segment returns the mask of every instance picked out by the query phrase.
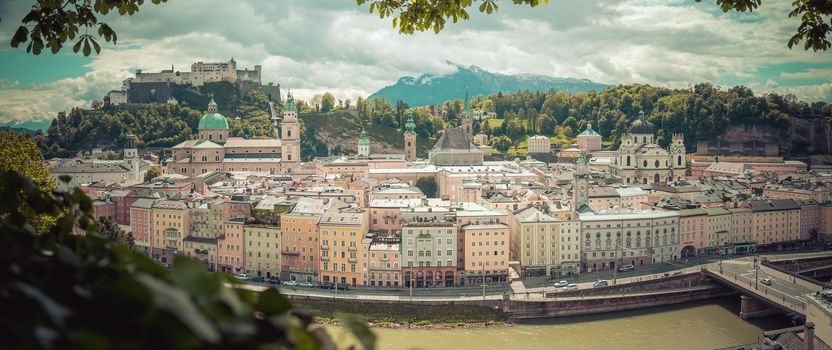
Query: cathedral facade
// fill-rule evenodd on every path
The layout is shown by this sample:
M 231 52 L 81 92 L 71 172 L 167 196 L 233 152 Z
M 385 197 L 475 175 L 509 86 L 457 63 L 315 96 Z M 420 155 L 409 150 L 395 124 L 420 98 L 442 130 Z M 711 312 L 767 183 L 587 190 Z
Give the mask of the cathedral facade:
M 212 99 L 205 114 L 200 120 L 198 127 L 198 138 L 182 142 L 172 148 L 172 160 L 167 163 L 168 173 L 175 173 L 193 178 L 214 171 L 241 172 L 251 172 L 275 174 L 291 173 L 299 164 L 300 158 L 299 124 L 297 118 L 297 109 L 290 94 L 284 106 L 281 138 L 246 139 L 238 137 L 229 137 L 229 127 L 226 117 L 219 113 L 217 105 Z
M 672 134 L 670 146 L 666 149 L 655 143 L 654 125 L 647 121 L 642 110 L 639 116 L 632 124 L 628 132 L 622 135 L 621 142 L 610 170 L 611 174 L 617 177 L 625 184 L 631 184 L 666 183 L 684 178 L 686 169 L 686 153 L 684 143 L 684 138 L 682 134 Z

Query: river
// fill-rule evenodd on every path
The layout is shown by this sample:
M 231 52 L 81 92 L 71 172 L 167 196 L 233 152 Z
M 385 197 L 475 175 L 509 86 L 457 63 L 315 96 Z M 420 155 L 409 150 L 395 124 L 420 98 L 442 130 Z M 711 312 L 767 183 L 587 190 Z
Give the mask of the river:
M 760 331 L 794 326 L 791 321 L 781 315 L 747 322 L 739 318 L 739 296 L 719 299 L 637 311 L 590 316 L 543 320 L 509 327 L 462 329 L 417 330 L 413 329 L 373 329 L 378 337 L 378 349 L 385 350 L 412 349 L 466 349 L 475 350 L 498 349 L 568 349 L 572 350 L 589 349 L 713 349 L 757 342 Z

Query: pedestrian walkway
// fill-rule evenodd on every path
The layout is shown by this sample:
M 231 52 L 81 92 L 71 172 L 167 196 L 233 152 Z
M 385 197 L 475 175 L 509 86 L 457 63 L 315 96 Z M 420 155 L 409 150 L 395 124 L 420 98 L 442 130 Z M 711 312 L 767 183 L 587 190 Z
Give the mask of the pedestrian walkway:
M 515 295 L 525 295 L 528 291 L 522 281 L 516 280 L 512 282 L 511 283 L 511 288 Z

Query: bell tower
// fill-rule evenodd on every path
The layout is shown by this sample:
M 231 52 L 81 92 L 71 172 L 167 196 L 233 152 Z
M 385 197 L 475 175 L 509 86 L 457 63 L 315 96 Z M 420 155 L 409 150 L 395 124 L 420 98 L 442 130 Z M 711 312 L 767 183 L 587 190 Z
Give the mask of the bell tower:
M 416 160 L 416 139 L 415 124 L 413 120 L 413 113 L 412 111 L 408 113 L 408 119 L 405 126 L 404 141 L 405 161 L 412 161 Z
M 299 124 L 297 116 L 298 110 L 294 103 L 293 97 L 289 91 L 283 110 L 283 117 L 281 134 L 282 144 L 281 152 L 282 156 L 281 162 L 287 164 L 284 168 L 287 172 L 291 172 L 297 165 L 300 161 Z
M 576 169 L 573 176 L 573 210 L 576 210 L 582 206 L 588 204 L 588 176 L 586 172 L 586 160 L 582 152 L 576 162 Z

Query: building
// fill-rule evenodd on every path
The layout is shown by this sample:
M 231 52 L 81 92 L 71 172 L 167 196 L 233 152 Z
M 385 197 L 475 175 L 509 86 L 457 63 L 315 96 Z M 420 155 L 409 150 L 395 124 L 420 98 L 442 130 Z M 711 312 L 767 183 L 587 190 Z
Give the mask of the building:
M 130 207 L 130 225 L 135 245 L 135 249 L 151 257 L 151 241 L 155 231 L 153 229 L 153 213 L 152 208 L 154 203 L 159 200 L 142 198 L 132 203 Z
M 292 210 L 280 216 L 281 235 L 283 240 L 281 278 L 283 280 L 317 282 L 319 278 L 320 258 L 320 242 L 318 222 L 320 218 L 330 207 L 331 199 L 300 198 Z
M 800 228 L 799 239 L 802 241 L 806 241 L 817 242 L 818 234 L 820 227 L 820 204 L 816 201 L 812 199 L 807 200 L 796 200 L 796 201 L 800 207 Z
M 444 131 L 435 145 L 429 153 L 430 163 L 437 166 L 476 165 L 483 165 L 484 155 L 480 148 L 474 144 L 469 133 L 462 128 L 456 127 L 447 129 Z
M 175 71 L 172 65 L 170 70 L 163 70 L 157 73 L 144 72 L 141 70 L 136 70 L 135 77 L 125 80 L 124 85 L 129 86 L 134 83 L 151 83 L 164 82 L 184 85 L 188 84 L 196 87 L 213 82 L 226 81 L 234 83 L 241 82 L 247 82 L 257 84 L 261 84 L 261 65 L 255 65 L 253 70 L 246 69 L 240 70 L 237 69 L 236 61 L 232 58 L 229 62 L 198 62 L 191 64 L 191 72 L 185 72 Z
M 486 224 L 467 224 L 462 226 L 465 261 L 464 267 L 465 277 L 465 284 L 469 286 L 478 285 L 485 283 L 508 283 L 510 252 L 511 247 L 509 226 L 503 223 L 488 223 Z
M 551 153 L 551 142 L 549 138 L 545 136 L 539 135 L 528 137 L 527 142 L 527 150 L 529 154 L 536 153 L 538 154 L 543 153 Z
M 189 234 L 190 222 L 190 211 L 186 202 L 166 199 L 154 203 L 152 208 L 153 218 L 152 228 L 154 229 L 151 246 L 154 259 L 164 264 L 172 264 L 174 255 L 183 252 L 184 247 L 183 240 Z
M 581 232 L 583 239 L 582 252 L 585 271 L 593 271 L 605 269 L 611 269 L 624 264 L 631 264 L 635 266 L 641 266 L 659 262 L 671 261 L 678 258 L 679 233 L 679 214 L 672 211 L 626 209 L 622 208 L 612 208 L 596 212 L 588 211 L 578 213 L 582 225 Z
M 560 219 L 547 214 L 534 207 L 529 207 L 513 213 L 511 223 L 511 251 L 513 259 L 519 261 L 522 269 L 522 276 L 552 276 L 553 272 L 560 263 L 561 252 L 560 235 Z
M 597 151 L 602 149 L 602 136 L 593 130 L 591 123 L 588 123 L 585 130 L 577 136 L 577 145 L 582 151 L 591 152 Z
M 334 283 L 349 284 L 353 286 L 366 285 L 367 271 L 362 271 L 365 265 L 364 252 L 362 248 L 363 240 L 368 230 L 367 219 L 367 210 L 353 208 L 334 212 L 328 212 L 323 214 L 318 224 L 320 232 L 320 248 L 321 252 L 320 265 L 321 283 Z
M 441 287 L 452 287 L 456 285 L 458 248 L 457 239 L 457 227 L 455 223 L 444 216 L 433 216 L 433 211 L 429 207 L 427 212 L 411 212 L 403 221 L 401 235 L 401 257 L 403 277 L 403 286 L 418 288 Z
M 229 138 L 228 121 L 219 111 L 213 99 L 209 103 L 207 112 L 201 117 L 198 127 L 198 139 L 188 140 L 172 147 L 172 159 L 167 165 L 169 172 L 194 178 L 200 175 L 215 171 L 240 172 L 253 172 L 263 174 L 291 173 L 292 169 L 296 168 L 300 158 L 299 131 L 296 108 L 290 94 L 283 110 L 282 139 L 260 139 L 250 140 L 237 137 Z
M 729 208 L 728 210 L 731 214 L 732 219 L 731 228 L 732 232 L 731 237 L 735 246 L 734 253 L 748 253 L 756 250 L 753 215 L 752 210 L 749 208 L 739 207 L 741 208 Z
M 374 287 L 390 287 L 395 288 L 401 286 L 401 249 L 398 238 L 392 238 L 388 239 L 377 239 L 372 241 L 369 246 L 368 255 L 369 286 Z
M 402 209 L 413 208 L 421 205 L 422 200 L 417 198 L 412 199 L 371 199 L 368 208 L 370 222 L 369 223 L 369 230 L 383 235 L 394 234 L 398 234 L 401 230 L 402 223 L 399 214 Z
M 575 276 L 580 273 L 581 265 L 580 225 L 580 221 L 576 220 L 565 220 L 560 222 L 559 228 L 560 228 L 559 236 L 560 242 L 560 255 L 559 266 L 555 266 L 555 270 L 551 274 L 556 277 L 569 276 Z
M 404 140 L 404 152 L 406 161 L 413 161 L 417 159 L 416 152 L 416 139 L 415 124 L 413 120 L 413 115 L 412 111 L 408 113 L 408 119 L 405 125 Z
M 206 265 L 206 269 L 210 272 L 217 271 L 218 267 L 218 242 L 217 238 L 212 238 L 193 236 L 188 236 L 183 239 L 184 255 L 195 259 L 202 262 Z
M 218 238 L 218 270 L 231 273 L 243 273 L 245 266 L 245 239 L 243 227 L 245 220 L 244 218 L 229 218 L 224 223 L 224 234 Z
M 281 255 L 280 245 L 281 241 L 280 237 L 281 227 L 266 224 L 256 223 L 247 223 L 243 225 L 243 233 L 245 242 L 244 249 L 246 253 L 245 264 L 245 271 L 250 275 L 261 276 L 267 278 L 278 277 L 281 273 Z
M 689 257 L 699 255 L 701 251 L 705 250 L 708 244 L 708 217 L 705 211 L 699 207 L 695 209 L 688 209 L 678 210 L 679 220 L 679 247 L 681 257 Z
M 708 243 L 709 253 L 714 254 L 733 254 L 732 245 L 733 241 L 732 237 L 732 219 L 731 212 L 723 208 L 703 208 L 707 216 L 708 228 Z
M 783 245 L 800 240 L 800 207 L 793 199 L 774 199 L 772 200 L 752 200 L 748 201 L 752 214 L 753 224 L 755 237 L 754 238 L 758 245 Z
M 684 178 L 686 169 L 686 153 L 684 145 L 684 138 L 682 134 L 672 134 L 670 148 L 665 149 L 654 143 L 654 127 L 652 123 L 646 120 L 642 110 L 637 119 L 632 123 L 629 131 L 622 136 L 621 144 L 611 165 L 609 166 L 611 174 L 626 184 L 637 183 L 663 183 Z

